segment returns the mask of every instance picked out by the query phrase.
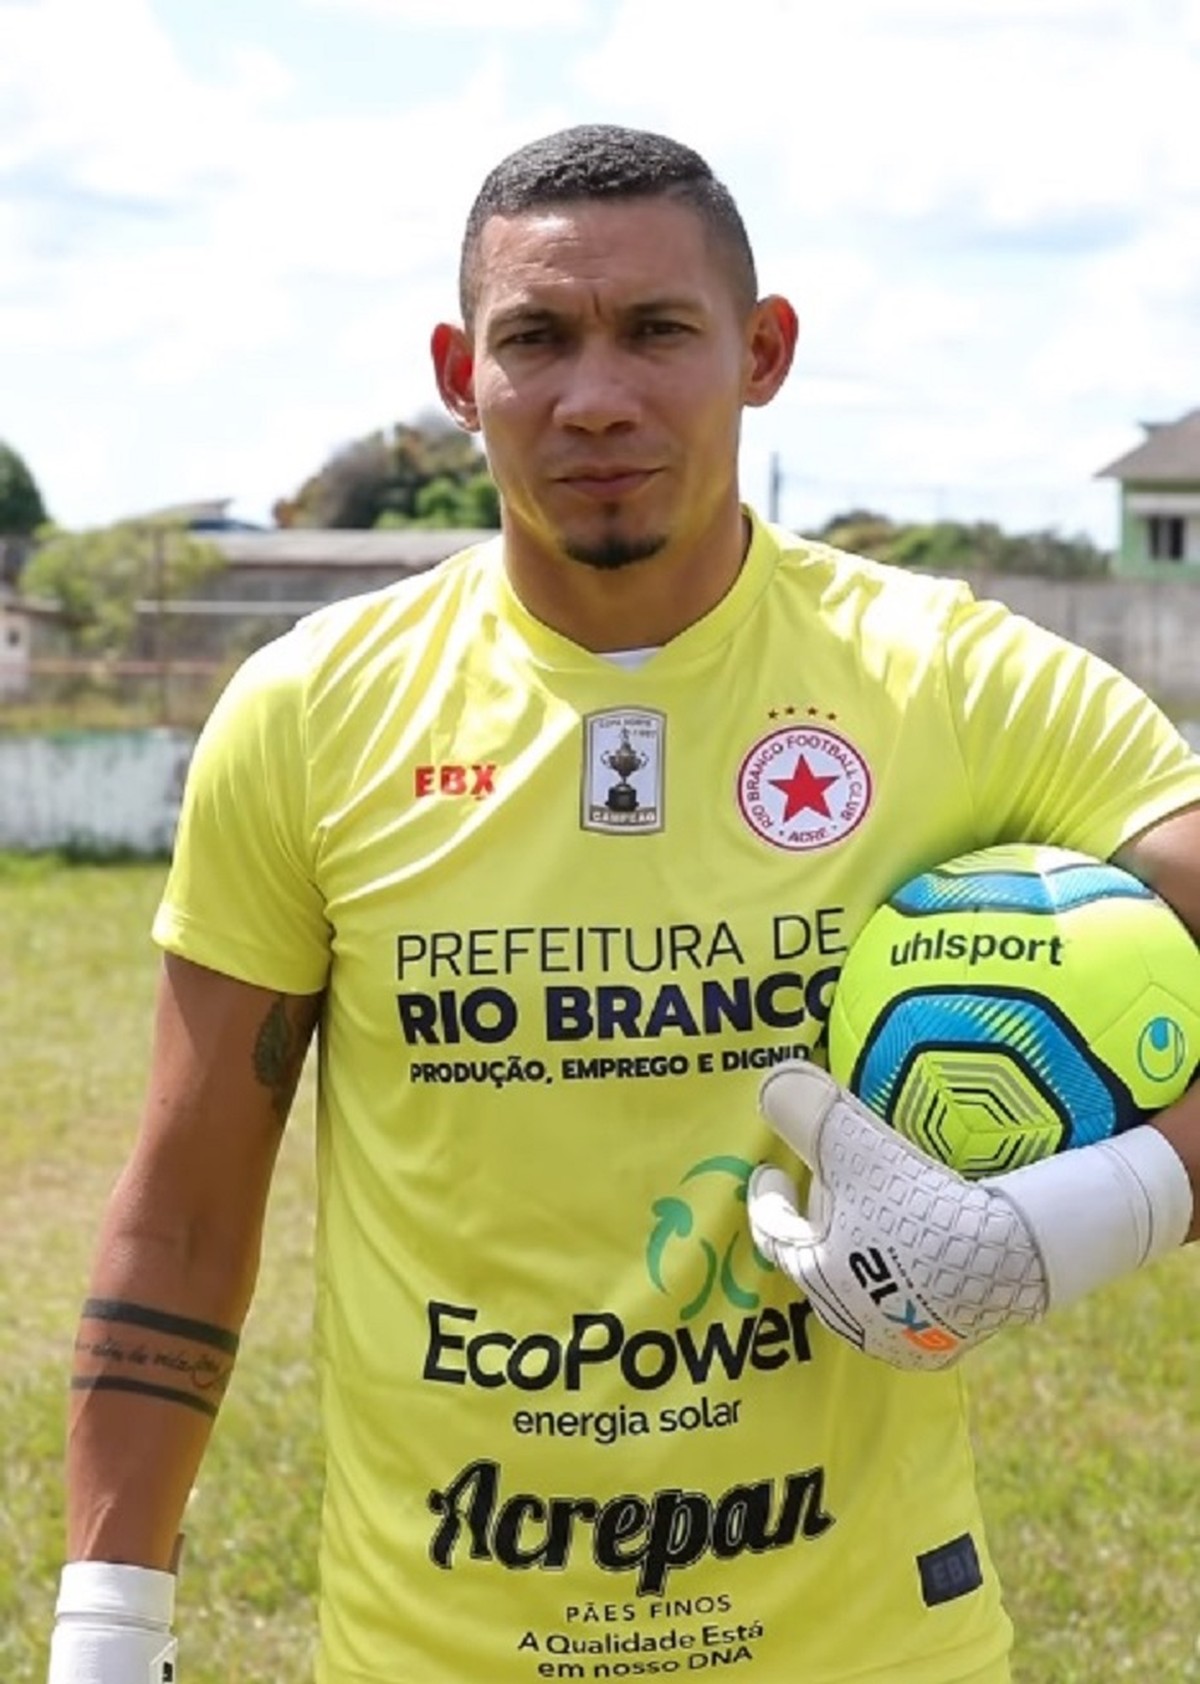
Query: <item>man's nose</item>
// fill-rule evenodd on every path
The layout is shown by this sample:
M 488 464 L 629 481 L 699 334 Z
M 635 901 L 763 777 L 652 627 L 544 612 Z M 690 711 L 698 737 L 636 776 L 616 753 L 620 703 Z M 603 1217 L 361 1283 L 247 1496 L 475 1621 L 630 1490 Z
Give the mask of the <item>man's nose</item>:
M 630 358 L 610 342 L 584 340 L 564 368 L 564 382 L 556 407 L 556 418 L 562 426 L 590 432 L 601 432 L 632 425 L 640 418 L 641 406 Z

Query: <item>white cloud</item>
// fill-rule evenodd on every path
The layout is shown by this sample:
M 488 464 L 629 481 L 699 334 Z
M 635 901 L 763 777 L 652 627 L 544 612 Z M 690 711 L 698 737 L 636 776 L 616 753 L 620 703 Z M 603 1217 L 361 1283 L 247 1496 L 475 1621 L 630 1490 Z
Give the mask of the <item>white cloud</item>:
M 226 83 L 204 83 L 187 72 L 148 0 L 107 0 L 99 7 L 82 0 L 39 0 L 33 5 L 0 8 L 0 91 L 15 99 L 25 118 L 0 153 L 0 162 L 10 168 L 53 167 L 92 191 L 151 200 L 209 188 L 237 169 L 245 141 L 264 97 L 277 93 L 284 82 L 276 66 L 273 79 L 264 76 L 265 56 L 243 57 Z
M 526 30 L 568 29 L 586 21 L 586 8 L 581 0 L 504 0 L 502 5 L 496 0 L 305 0 L 308 5 L 322 11 L 355 12 L 407 27 L 446 30 Z
M 1082 522 L 1111 535 L 1110 488 L 1090 484 L 1117 429 L 1130 430 L 1138 405 L 1170 417 L 1200 400 L 1200 151 L 1193 134 L 1200 66 L 1200 3 L 1146 0 L 1136 8 L 1105 0 L 852 0 L 823 8 L 744 0 L 734 30 L 699 12 L 684 53 L 670 7 L 624 0 L 603 43 L 578 69 L 581 85 L 617 119 L 666 129 L 704 150 L 743 204 L 766 284 L 792 294 L 804 325 L 795 376 L 771 413 L 747 430 L 784 439 L 798 496 L 843 501 L 911 498 L 929 514 L 1008 508 L 1015 523 Z
M 279 455 L 261 448 L 264 434 L 278 436 L 278 393 L 253 373 L 290 345 L 299 382 L 330 417 L 327 428 L 308 427 L 306 437 L 337 442 L 406 410 L 405 387 L 419 368 L 414 339 L 398 356 L 393 335 L 379 336 L 368 354 L 365 337 L 374 324 L 413 322 L 405 291 L 436 267 L 444 312 L 453 308 L 454 255 L 467 205 L 496 148 L 526 139 L 529 112 L 517 113 L 495 60 L 476 61 L 450 98 L 405 101 L 389 114 L 359 114 L 351 98 L 327 115 L 294 115 L 279 108 L 294 78 L 276 52 L 229 42 L 220 79 L 192 72 L 146 0 L 113 0 L 101 11 L 77 0 L 40 0 L 30 7 L 0 6 L 0 100 L 20 95 L 20 117 L 0 134 L 0 342 L 11 380 L 17 357 L 39 370 L 25 397 L 26 429 L 52 467 L 44 488 L 63 519 L 97 519 L 188 493 L 178 485 L 132 494 L 121 485 L 137 472 L 170 471 L 159 442 L 176 439 L 181 476 L 215 455 L 208 439 L 192 442 L 188 406 L 211 387 L 225 394 L 228 427 L 243 441 L 215 457 L 237 471 L 227 483 L 261 508 L 318 464 L 319 457 L 295 460 L 283 481 L 261 479 Z M 92 471 L 103 451 L 72 447 L 52 421 L 65 408 L 106 436 L 119 411 L 117 388 L 151 412 L 165 406 L 153 441 L 141 436 L 109 478 Z M 108 396 L 78 390 L 88 369 L 102 370 Z M 10 388 L 3 426 L 18 428 Z
M 788 6 L 780 0 L 742 0 L 736 28 L 721 27 L 716 13 L 699 13 L 683 47 L 673 8 L 625 0 L 606 40 L 579 71 L 584 88 L 635 119 L 653 111 L 666 126 L 719 154 L 757 145 L 788 183 L 783 209 L 825 217 L 859 211 L 912 219 L 946 213 L 1011 227 L 1200 188 L 1200 151 L 1192 138 L 1199 63 L 1180 43 L 1177 6 L 1151 1 L 1137 8 L 1086 0 L 1057 0 L 1054 5 L 950 5 L 948 0 L 842 0 L 837 7 Z
M 1051 403 L 1065 393 L 1094 399 L 1121 391 L 1134 392 L 1165 420 L 1200 400 L 1200 212 L 1200 202 L 1143 231 L 1126 248 L 1099 256 L 1080 273 L 1072 290 L 1071 308 L 1056 321 L 1054 333 L 1037 350 L 1025 370 L 1029 388 L 1040 399 Z
M 567 122 L 608 118 L 672 131 L 706 151 L 743 203 L 766 284 L 793 296 L 804 326 L 795 375 L 778 402 L 746 425 L 753 473 L 779 448 L 811 498 L 877 486 L 1008 487 L 1015 519 L 1033 523 L 1057 483 L 1086 501 L 1091 470 L 1128 443 L 1138 414 L 1170 416 L 1200 401 L 1200 151 L 1191 132 L 1200 74 L 1200 0 L 838 0 L 838 6 L 742 0 L 735 14 L 642 0 L 306 0 L 294 32 L 271 27 L 277 8 L 211 7 L 202 57 L 157 0 L 0 0 L 0 355 L 5 365 L 3 426 L 31 461 L 58 515 L 86 521 L 191 495 L 234 493 L 260 514 L 339 442 L 431 403 L 427 329 L 451 307 L 461 221 L 482 173 L 507 149 Z M 392 24 L 407 74 L 365 99 L 361 68 Z M 587 26 L 587 49 L 572 44 L 564 26 Z

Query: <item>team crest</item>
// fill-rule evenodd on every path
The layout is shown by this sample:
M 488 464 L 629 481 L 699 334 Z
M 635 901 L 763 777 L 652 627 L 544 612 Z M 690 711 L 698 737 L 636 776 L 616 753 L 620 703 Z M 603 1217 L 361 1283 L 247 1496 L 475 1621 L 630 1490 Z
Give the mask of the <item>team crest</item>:
M 582 828 L 600 832 L 649 833 L 663 830 L 663 773 L 665 738 L 665 715 L 655 710 L 621 709 L 585 716 L 581 806 Z
M 870 770 L 856 748 L 839 733 L 811 723 L 800 723 L 772 731 L 757 741 L 744 758 L 738 773 L 737 794 L 741 814 L 755 835 L 785 851 L 800 852 L 819 850 L 843 839 L 860 825 L 873 797 Z

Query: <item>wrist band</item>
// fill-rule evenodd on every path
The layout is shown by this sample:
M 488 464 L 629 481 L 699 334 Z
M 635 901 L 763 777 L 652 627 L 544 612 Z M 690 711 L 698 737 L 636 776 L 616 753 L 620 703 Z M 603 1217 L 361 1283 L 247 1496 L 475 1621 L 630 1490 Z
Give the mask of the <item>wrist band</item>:
M 1152 1125 L 1141 1125 L 1111 1139 L 1030 1164 L 986 1183 L 992 1191 L 1008 1199 L 1024 1218 L 1040 1251 L 1047 1278 L 1049 1308 L 1069 1304 L 1097 1287 L 1123 1276 L 1184 1243 L 1193 1214 L 1194 1198 L 1187 1170 L 1171 1143 Z
M 56 1613 L 59 1617 L 86 1616 L 149 1627 L 169 1628 L 174 1615 L 175 1577 L 168 1572 L 138 1566 L 91 1561 L 80 1561 L 66 1564 L 62 1570 Z
M 176 1684 L 178 1644 L 169 1626 L 174 1610 L 175 1581 L 172 1573 L 129 1565 L 80 1560 L 63 1567 L 51 1641 L 47 1684 Z

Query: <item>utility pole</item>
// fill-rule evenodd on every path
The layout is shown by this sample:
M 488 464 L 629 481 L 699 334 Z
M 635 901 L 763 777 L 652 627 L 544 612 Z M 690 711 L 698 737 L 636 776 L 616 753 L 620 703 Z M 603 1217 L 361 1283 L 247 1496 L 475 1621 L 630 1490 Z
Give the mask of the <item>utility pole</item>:
M 773 451 L 770 456 L 768 490 L 768 518 L 773 524 L 780 520 L 780 506 L 783 477 L 781 462 L 778 452 Z
M 161 522 L 155 522 L 152 527 L 152 561 L 154 592 L 154 633 L 153 644 L 157 683 L 158 709 L 158 725 L 169 723 L 169 688 L 165 656 L 166 644 L 164 617 L 166 590 L 166 559 L 165 532 Z

